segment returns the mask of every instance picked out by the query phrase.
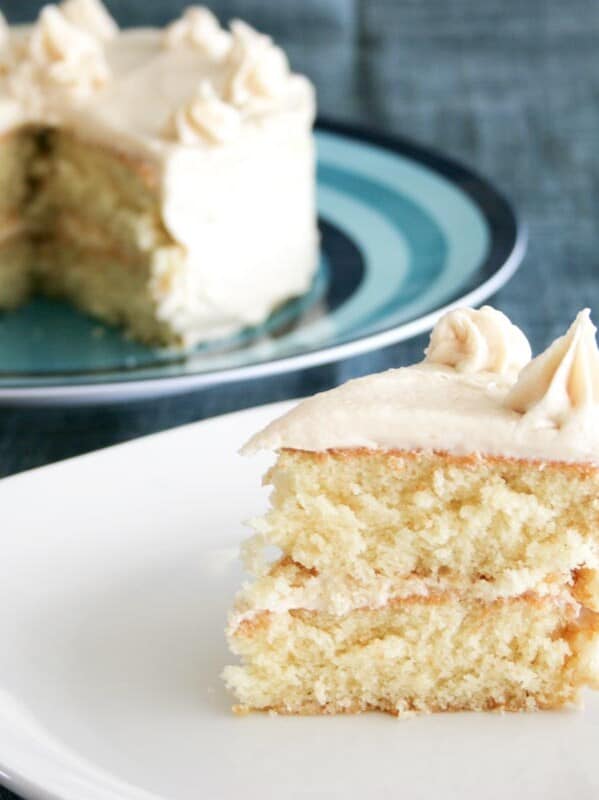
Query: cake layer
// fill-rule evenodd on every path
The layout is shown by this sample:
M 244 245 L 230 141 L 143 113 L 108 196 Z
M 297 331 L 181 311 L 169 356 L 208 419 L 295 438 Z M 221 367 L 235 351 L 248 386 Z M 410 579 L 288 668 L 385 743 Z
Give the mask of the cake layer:
M 137 340 L 154 345 L 182 344 L 174 337 L 171 328 L 158 317 L 156 295 L 160 290 L 160 260 L 164 263 L 165 282 L 174 256 L 170 249 L 136 257 L 115 249 L 92 246 L 84 237 L 80 240 L 57 238 L 42 242 L 35 249 L 34 287 L 47 295 L 68 300 L 79 309 L 107 323 L 120 325 Z
M 326 576 L 347 576 L 367 587 L 379 586 L 382 578 L 393 582 L 416 577 L 449 588 L 489 590 L 495 596 L 519 594 L 558 581 L 570 583 L 575 569 L 596 569 L 599 561 L 599 470 L 588 465 L 540 463 L 480 456 L 460 457 L 439 453 L 382 452 L 359 449 L 317 453 L 284 449 L 266 478 L 273 486 L 271 511 L 254 525 L 259 532 L 250 551 L 274 544 L 295 561 Z
M 354 712 L 378 709 L 395 714 L 419 711 L 556 708 L 576 701 L 583 685 L 599 685 L 599 664 L 597 657 L 599 626 L 595 614 L 577 620 L 577 605 L 529 595 L 488 604 L 464 600 L 450 594 L 436 599 L 412 598 L 377 609 L 360 609 L 341 616 L 300 610 L 277 613 L 262 612 L 228 628 L 231 650 L 242 657 L 243 666 L 227 666 L 223 678 L 241 703 L 236 710 L 272 710 L 282 713 L 321 713 Z
M 157 248 L 169 246 L 176 247 L 183 256 L 185 250 L 174 243 L 164 227 L 161 216 L 159 185 L 160 176 L 151 162 L 89 141 L 82 140 L 69 131 L 50 130 L 46 133 L 48 153 L 44 179 L 35 196 L 34 213 L 47 236 L 61 235 L 65 232 L 82 241 L 90 237 L 80 235 L 81 229 L 94 229 L 106 248 L 108 242 L 111 247 L 127 254 L 147 253 Z

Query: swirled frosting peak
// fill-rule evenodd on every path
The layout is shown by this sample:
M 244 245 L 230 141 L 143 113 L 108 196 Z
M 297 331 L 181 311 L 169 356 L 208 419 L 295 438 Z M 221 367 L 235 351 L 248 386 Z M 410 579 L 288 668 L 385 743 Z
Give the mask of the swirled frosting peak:
M 426 353 L 426 361 L 451 367 L 463 373 L 491 372 L 502 374 L 519 371 L 531 359 L 531 350 L 527 339 L 521 330 L 516 326 L 501 312 L 489 306 L 485 306 L 479 310 L 466 308 L 453 310 L 442 317 L 433 330 Z
M 60 9 L 68 21 L 100 40 L 107 41 L 115 37 L 119 30 L 117 24 L 100 0 L 65 0 L 60 4 Z
M 220 59 L 228 52 L 231 42 L 231 35 L 221 27 L 217 18 L 208 8 L 201 6 L 191 6 L 186 9 L 181 18 L 170 24 L 165 31 L 164 38 L 164 45 L 168 48 L 177 48 L 181 46 L 189 46 L 216 60 Z
M 560 427 L 575 414 L 599 404 L 599 351 L 595 337 L 596 329 L 590 319 L 589 308 L 579 313 L 566 334 L 558 339 L 545 351 L 527 365 L 503 402 L 509 408 L 524 414 L 532 414 L 541 422 Z
M 289 64 L 283 51 L 273 43 L 270 37 L 259 33 L 242 21 L 236 20 L 231 23 L 233 42 L 227 57 L 228 73 L 225 85 L 224 98 L 240 108 L 258 108 L 272 105 L 284 92 L 290 76 Z
M 201 144 L 216 145 L 221 144 L 234 138 L 239 134 L 241 126 L 241 116 L 238 110 L 220 98 L 209 81 L 203 80 L 198 90 L 190 102 L 175 112 L 168 124 L 165 133 L 166 137 L 187 145 L 194 145 Z
M 109 71 L 102 46 L 95 38 L 80 27 L 70 22 L 61 10 L 55 6 L 50 5 L 43 8 L 37 22 L 28 39 L 26 48 L 22 58 L 25 66 L 31 69 L 22 71 L 22 80 L 33 80 L 43 85 L 48 84 L 56 86 L 76 94 L 86 95 L 102 87 L 109 80 Z

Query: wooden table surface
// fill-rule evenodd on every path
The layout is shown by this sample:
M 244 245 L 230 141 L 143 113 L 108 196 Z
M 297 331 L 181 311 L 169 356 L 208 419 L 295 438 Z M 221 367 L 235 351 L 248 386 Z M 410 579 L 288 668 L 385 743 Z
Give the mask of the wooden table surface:
M 490 177 L 511 199 L 529 227 L 529 251 L 520 272 L 492 301 L 526 331 L 536 351 L 565 329 L 581 307 L 590 306 L 599 320 L 599 3 L 593 0 L 448 0 L 242 0 L 212 3 L 222 19 L 241 16 L 273 33 L 287 49 L 295 67 L 311 76 L 318 88 L 320 109 L 324 114 L 409 136 L 458 158 Z M 0 476 L 8 474 L 222 412 L 322 390 L 357 375 L 418 359 L 425 341 L 422 337 L 386 350 L 297 374 L 131 405 L 73 409 L 0 409 Z M 163 23 L 185 4 L 162 0 L 116 0 L 108 3 L 122 24 Z M 1 7 L 11 21 L 30 19 L 41 3 L 18 0 L 4 0 Z M 1 789 L 0 798 L 14 797 Z

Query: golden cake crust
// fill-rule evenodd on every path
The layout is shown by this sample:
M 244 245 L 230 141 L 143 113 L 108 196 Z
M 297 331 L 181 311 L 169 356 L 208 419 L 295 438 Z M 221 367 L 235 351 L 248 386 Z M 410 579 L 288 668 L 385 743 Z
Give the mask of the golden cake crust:
M 394 448 L 384 450 L 359 447 L 361 448 L 331 448 L 321 451 L 314 451 L 295 448 L 282 448 L 280 452 L 294 454 L 319 461 L 325 459 L 329 456 L 344 460 L 357 459 L 374 455 L 384 455 L 392 458 L 411 459 L 417 459 L 426 456 L 433 455 L 459 468 L 477 467 L 483 460 L 492 464 L 504 464 L 544 470 L 563 470 L 570 474 L 576 473 L 583 477 L 593 477 L 599 475 L 599 466 L 589 463 L 521 458 L 488 454 L 457 454 L 442 450 L 423 451 Z

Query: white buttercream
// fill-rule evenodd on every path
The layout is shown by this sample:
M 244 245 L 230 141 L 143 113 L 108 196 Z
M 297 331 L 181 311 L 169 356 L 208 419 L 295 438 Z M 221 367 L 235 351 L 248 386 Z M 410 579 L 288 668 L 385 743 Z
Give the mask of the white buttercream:
M 231 44 L 231 35 L 221 27 L 215 15 L 208 8 L 201 6 L 193 6 L 186 9 L 181 18 L 170 24 L 166 29 L 164 35 L 164 45 L 168 48 L 177 48 L 183 46 L 189 46 L 194 48 L 213 59 L 221 59 L 227 52 Z
M 210 82 L 205 80 L 201 84 L 191 100 L 175 112 L 168 124 L 165 132 L 166 136 L 186 145 L 195 145 L 203 143 L 212 146 L 222 144 L 236 138 L 241 132 L 242 119 L 238 110 L 224 101 L 218 96 Z
M 362 585 L 348 576 L 334 575 L 300 575 L 299 579 L 289 580 L 288 576 L 277 574 L 276 567 L 274 574 L 263 576 L 260 580 L 245 584 L 237 596 L 234 610 L 229 620 L 232 630 L 244 621 L 264 612 L 283 613 L 297 609 L 337 615 L 343 615 L 360 608 L 376 609 L 398 600 L 417 597 L 432 597 L 450 593 L 464 592 L 464 585 L 458 586 L 441 577 L 425 579 L 417 576 L 408 576 L 398 579 L 380 577 L 369 585 Z M 571 572 L 563 574 L 563 582 L 543 580 L 547 577 L 540 571 L 522 570 L 509 571 L 495 582 L 477 581 L 467 587 L 468 598 L 490 603 L 502 598 L 517 596 L 532 590 L 539 596 L 550 597 L 561 603 L 574 603 L 571 593 Z
M 558 382 L 562 400 L 564 385 L 572 386 L 575 374 L 578 388 L 575 393 L 585 412 L 559 416 L 559 424 L 539 424 L 538 416 L 530 413 L 523 414 L 509 406 L 506 400 L 518 376 L 513 373 L 500 374 L 489 372 L 465 373 L 451 367 L 428 362 L 392 370 L 351 381 L 340 387 L 306 400 L 252 438 L 243 451 L 248 453 L 261 449 L 277 450 L 287 448 L 315 451 L 342 448 L 394 449 L 449 452 L 460 455 L 481 454 L 519 458 L 599 464 L 599 407 L 593 400 L 597 385 L 588 377 L 581 381 L 578 376 L 582 373 L 581 358 L 590 358 L 595 365 L 594 352 L 589 346 L 588 333 L 573 331 L 553 345 L 559 353 L 570 353 L 568 364 L 575 367 L 564 384 L 564 372 L 560 373 Z M 538 370 L 532 362 L 522 373 L 523 380 L 527 372 L 526 393 L 540 381 L 542 387 L 546 369 Z M 578 328 L 587 325 L 584 315 L 578 323 Z
M 271 105 L 284 95 L 290 76 L 288 61 L 283 51 L 275 45 L 269 37 L 256 31 L 244 22 L 236 20 L 231 23 L 233 41 L 227 57 L 228 74 L 225 81 L 224 94 L 225 99 L 237 106 L 254 110 L 260 110 Z
M 118 33 L 118 25 L 100 0 L 64 0 L 60 5 L 60 9 L 65 17 L 72 23 L 89 34 L 101 40 L 107 41 L 115 37 Z
M 544 352 L 536 358 L 522 371 L 516 384 L 505 397 L 505 405 L 509 408 L 524 413 L 538 424 L 544 426 L 564 426 L 575 416 L 589 416 L 589 420 L 594 419 L 599 401 L 599 351 L 596 340 L 596 329 L 590 319 L 590 311 L 586 309 L 580 312 L 566 334 L 558 339 Z
M 519 371 L 531 359 L 531 350 L 528 341 L 522 331 L 512 323 L 505 314 L 489 306 L 485 306 L 479 310 L 467 308 L 450 311 L 442 317 L 433 330 L 426 353 L 426 361 L 453 367 L 461 372 L 470 373 L 487 371 L 501 374 L 513 371 Z
M 25 48 L 22 54 L 22 66 L 26 70 L 20 75 L 22 83 L 32 81 L 44 87 L 59 88 L 84 96 L 96 91 L 106 84 L 110 74 L 102 47 L 95 38 L 79 27 L 70 22 L 56 6 L 47 6 L 42 9 L 38 20 L 27 39 Z

